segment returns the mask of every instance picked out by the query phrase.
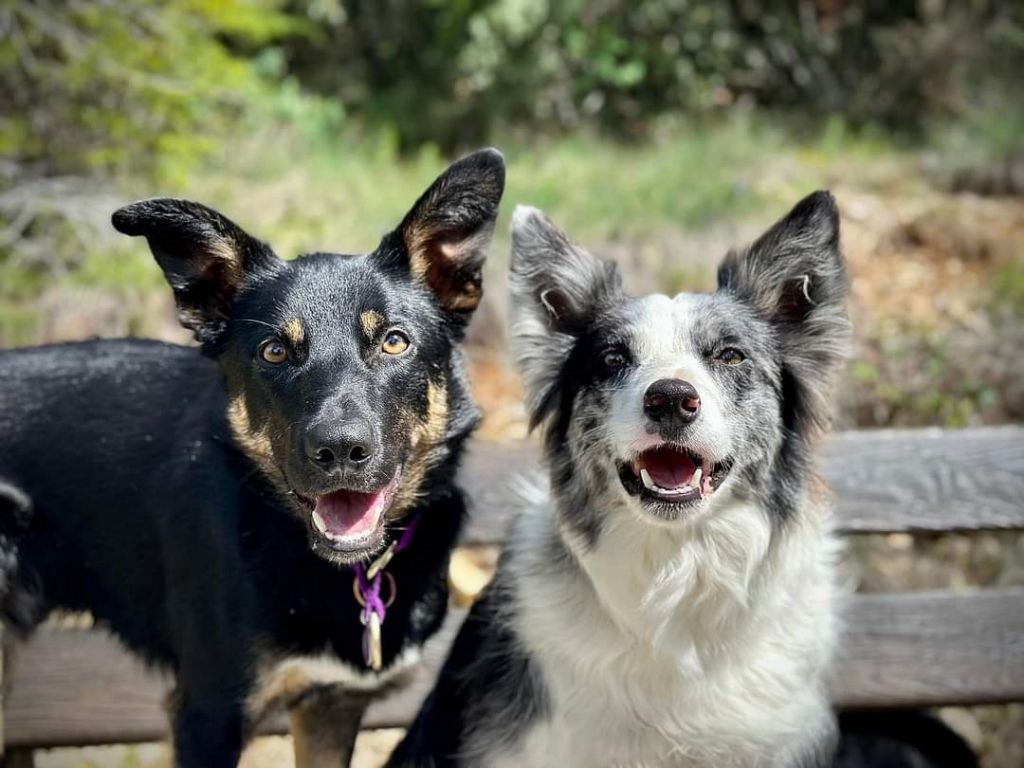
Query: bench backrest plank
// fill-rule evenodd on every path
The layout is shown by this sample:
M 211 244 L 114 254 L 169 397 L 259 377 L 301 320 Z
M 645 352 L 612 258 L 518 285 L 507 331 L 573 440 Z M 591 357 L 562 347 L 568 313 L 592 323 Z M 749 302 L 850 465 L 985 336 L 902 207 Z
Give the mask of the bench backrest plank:
M 832 685 L 834 701 L 843 706 L 916 706 L 1024 701 L 1024 586 L 964 594 L 940 592 L 852 596 Z M 822 471 L 835 493 L 838 527 L 845 532 L 865 532 L 1024 529 L 1024 427 L 1003 427 L 944 432 L 937 430 L 858 432 L 834 435 L 825 447 Z M 45 628 L 14 654 L 9 694 L 4 704 L 4 733 L 8 747 L 39 747 L 149 741 L 167 737 L 164 703 L 169 680 L 146 669 L 102 630 L 60 630 Z M 470 450 L 461 479 L 474 503 L 467 539 L 477 543 L 501 543 L 512 508 L 509 475 L 538 470 L 538 450 L 533 443 L 475 443 Z M 465 613 L 455 610 L 426 650 L 424 668 L 412 687 L 375 704 L 367 714 L 367 727 L 406 726 L 417 710 Z M 284 720 L 269 724 L 270 731 L 284 732 Z
M 857 595 L 851 598 L 834 670 L 833 688 L 835 701 L 848 707 L 921 707 L 951 704 L 979 704 L 1024 701 L 1024 586 L 959 593 L 945 592 Z
M 1009 426 L 950 430 L 875 430 L 838 433 L 829 437 L 823 447 L 820 470 L 835 496 L 836 528 L 845 533 L 878 533 L 916 531 L 969 531 L 995 529 L 1024 529 L 1024 426 Z M 474 442 L 467 456 L 459 479 L 473 503 L 466 535 L 470 543 L 500 543 L 504 538 L 517 483 L 540 472 L 538 447 L 531 440 L 508 443 Z

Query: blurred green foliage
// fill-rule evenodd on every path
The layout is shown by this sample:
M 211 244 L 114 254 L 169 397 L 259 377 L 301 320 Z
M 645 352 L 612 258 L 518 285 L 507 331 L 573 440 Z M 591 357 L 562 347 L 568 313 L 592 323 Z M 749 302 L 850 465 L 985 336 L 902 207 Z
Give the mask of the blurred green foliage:
M 340 99 L 348 108 L 395 129 L 404 148 L 434 141 L 446 149 L 484 140 L 497 128 L 510 125 L 565 130 L 588 124 L 628 138 L 646 135 L 654 118 L 667 113 L 715 114 L 745 104 L 788 111 L 807 120 L 836 114 L 852 126 L 877 125 L 914 133 L 933 120 L 975 109 L 981 97 L 998 99 L 1018 92 L 1018 74 L 1024 67 L 1024 4 L 989 0 L 956 3 L 933 0 L 458 0 L 454 2 L 405 0 L 291 0 L 287 8 L 315 23 L 315 34 L 285 41 L 290 70 L 313 89 Z M 997 94 L 978 87 L 983 75 Z
M 230 132 L 231 121 L 265 94 L 266 83 L 245 51 L 302 30 L 301 20 L 280 12 L 278 0 L 135 0 L 126 3 L 115 0 L 1 0 L 0 11 L 0 90 L 8 100 L 0 118 L 0 156 L 44 174 L 96 171 L 153 175 L 158 178 L 184 174 Z
M 260 121 L 284 117 L 319 135 L 337 134 L 344 114 L 391 134 L 404 152 L 431 143 L 447 153 L 516 129 L 552 133 L 588 126 L 627 138 L 648 136 L 665 114 L 714 115 L 747 105 L 777 109 L 807 122 L 835 115 L 851 126 L 877 125 L 915 132 L 937 118 L 1020 104 L 1018 78 L 1024 67 L 1024 4 L 985 0 L 567 0 L 0 0 L 0 91 L 7 101 L 0 115 L 0 157 L 45 173 L 117 172 L 179 181 L 214 148 Z M 988 125 L 986 142 L 1019 144 L 1018 132 Z
M 1024 319 L 1024 252 L 1020 252 L 1018 263 L 1010 264 L 1002 268 L 993 276 L 992 285 L 993 298 L 995 302 L 994 310 L 1003 311 L 1017 319 Z
M 808 189 L 856 180 L 860 188 L 914 195 L 942 176 L 954 188 L 996 195 L 1024 190 L 1024 2 L 966 0 L 0 0 L 0 346 L 91 334 L 175 334 L 162 276 L 139 244 L 116 236 L 109 228 L 109 212 L 128 198 L 170 193 L 200 199 L 233 215 L 286 256 L 316 248 L 370 249 L 453 153 L 486 142 L 498 142 L 509 158 L 508 200 L 539 205 L 582 240 L 606 247 L 646 289 L 708 288 L 713 282 L 715 258 L 742 233 L 721 222 L 768 209 L 777 214 Z M 855 362 L 851 377 L 861 393 L 857 424 L 966 423 L 1020 412 L 996 403 L 1013 378 L 1001 368 L 978 374 L 963 351 L 947 352 L 954 338 L 915 332 L 878 340 L 877 356 Z M 992 348 L 1017 337 L 1024 294 L 1019 263 L 992 275 Z M 507 243 L 501 233 L 488 268 L 500 273 Z

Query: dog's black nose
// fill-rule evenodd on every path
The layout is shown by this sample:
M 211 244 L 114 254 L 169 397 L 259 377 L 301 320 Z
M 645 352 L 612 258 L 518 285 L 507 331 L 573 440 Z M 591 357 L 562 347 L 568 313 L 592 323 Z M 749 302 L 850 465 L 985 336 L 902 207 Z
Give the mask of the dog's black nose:
M 329 420 L 320 422 L 307 430 L 303 440 L 303 449 L 306 457 L 323 471 L 330 473 L 339 469 L 354 468 L 366 463 L 372 456 L 376 448 L 373 431 L 368 422 L 362 419 L 352 419 L 339 421 Z
M 691 422 L 698 416 L 700 408 L 699 394 L 692 384 L 682 379 L 660 379 L 651 384 L 645 392 L 643 404 L 645 415 L 654 422 L 668 426 L 675 424 L 680 426 Z

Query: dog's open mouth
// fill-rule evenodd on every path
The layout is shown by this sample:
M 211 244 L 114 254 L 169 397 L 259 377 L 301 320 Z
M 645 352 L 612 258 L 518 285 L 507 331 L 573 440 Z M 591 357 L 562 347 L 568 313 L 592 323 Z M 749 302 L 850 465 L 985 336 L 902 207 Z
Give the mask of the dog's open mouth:
M 356 553 L 373 548 L 380 537 L 385 516 L 392 504 L 399 485 L 399 472 L 382 488 L 369 492 L 347 489 L 341 489 L 311 498 L 302 498 L 310 512 L 311 526 L 332 549 L 342 552 Z
M 675 505 L 686 505 L 711 497 L 724 480 L 729 470 L 729 462 L 714 462 L 685 447 L 664 444 L 640 453 L 630 462 L 621 462 L 619 468 L 620 478 L 627 492 L 640 497 L 644 501 Z

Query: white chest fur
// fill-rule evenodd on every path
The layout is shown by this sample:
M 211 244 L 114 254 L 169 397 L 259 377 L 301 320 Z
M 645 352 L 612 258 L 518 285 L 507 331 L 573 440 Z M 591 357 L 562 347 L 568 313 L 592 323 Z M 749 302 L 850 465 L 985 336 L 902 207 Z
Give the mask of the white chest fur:
M 514 588 L 520 609 L 515 629 L 538 663 L 550 701 L 550 717 L 534 723 L 518 745 L 518 752 L 495 761 L 495 765 L 568 766 L 710 766 L 717 768 L 788 765 L 827 726 L 829 715 L 820 680 L 832 646 L 832 548 L 820 525 L 797 524 L 775 537 L 765 515 L 755 507 L 727 503 L 697 524 L 684 530 L 652 526 L 649 522 L 616 515 L 592 551 L 577 547 L 578 567 L 539 562 L 546 537 L 557 536 L 550 514 L 531 512 L 520 523 L 513 545 Z

